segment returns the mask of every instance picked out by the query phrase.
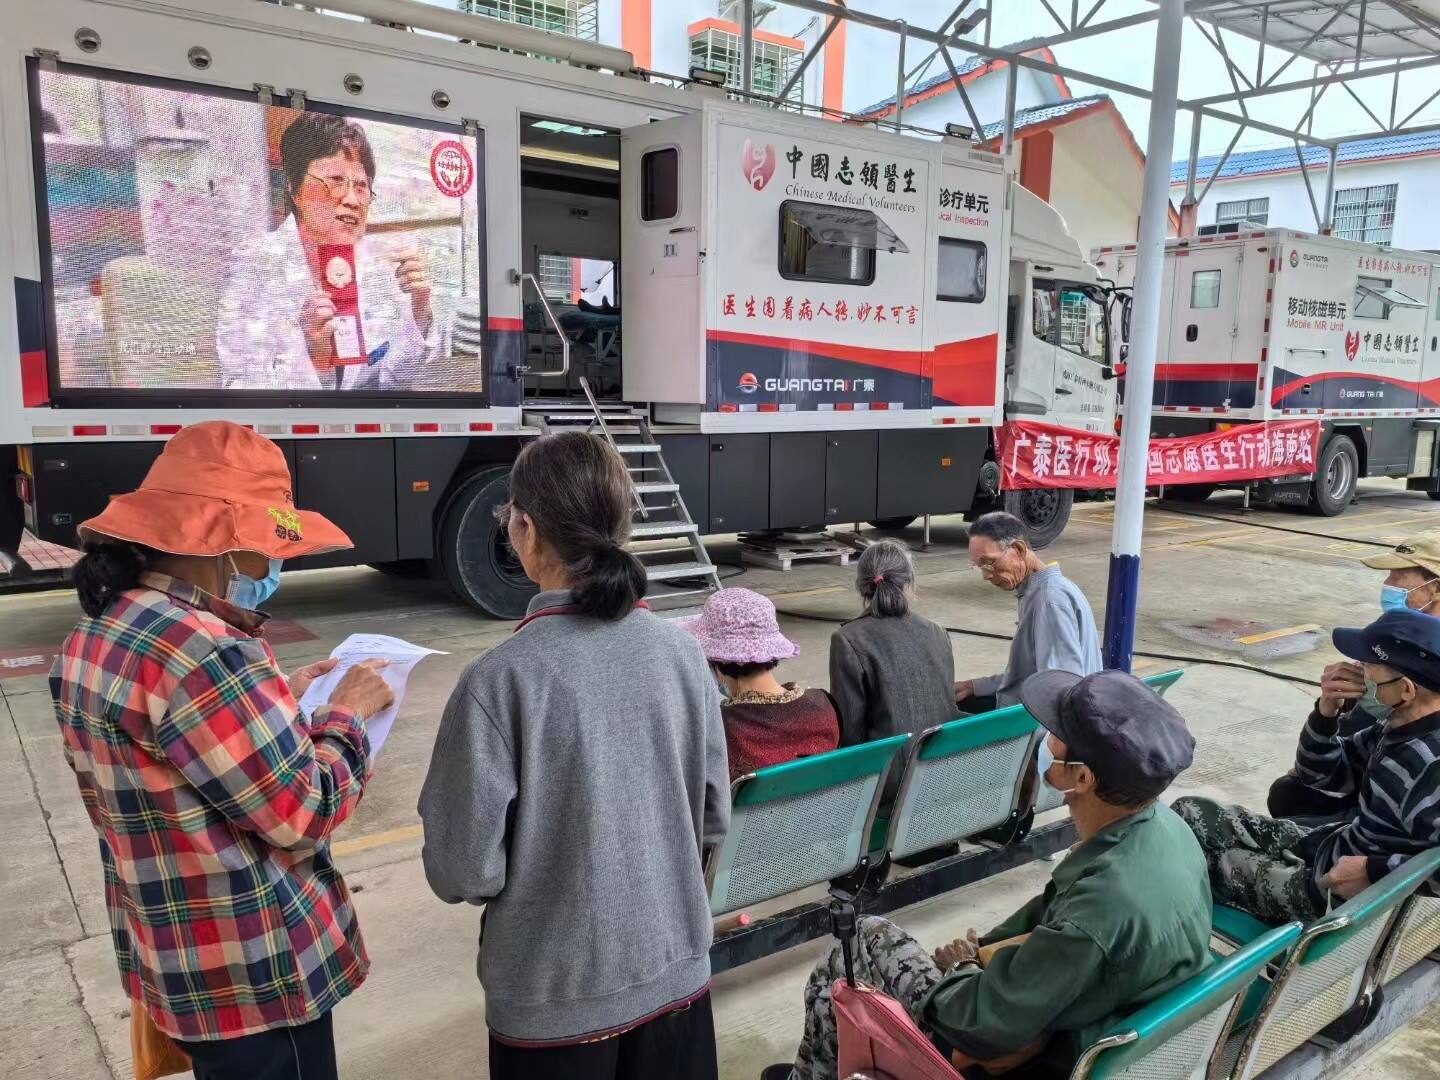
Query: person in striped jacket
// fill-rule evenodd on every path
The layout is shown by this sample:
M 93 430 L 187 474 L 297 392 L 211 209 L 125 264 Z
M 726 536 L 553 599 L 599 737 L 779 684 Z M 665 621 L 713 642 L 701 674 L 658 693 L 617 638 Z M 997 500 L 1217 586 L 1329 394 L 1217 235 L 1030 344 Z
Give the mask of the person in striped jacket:
M 1173 808 L 1190 826 L 1205 852 L 1215 901 L 1243 909 L 1263 921 L 1310 920 L 1376 882 L 1410 856 L 1440 845 L 1440 619 L 1408 608 L 1389 611 L 1365 628 L 1337 628 L 1331 637 L 1339 653 L 1364 665 L 1366 679 L 1375 684 L 1378 701 L 1390 711 L 1386 720 L 1349 735 L 1339 734 L 1339 717 L 1345 701 L 1322 693 L 1302 732 L 1296 759 L 1297 777 L 1320 792 L 1358 795 L 1358 804 L 1343 821 L 1312 828 L 1196 797 L 1178 799 Z

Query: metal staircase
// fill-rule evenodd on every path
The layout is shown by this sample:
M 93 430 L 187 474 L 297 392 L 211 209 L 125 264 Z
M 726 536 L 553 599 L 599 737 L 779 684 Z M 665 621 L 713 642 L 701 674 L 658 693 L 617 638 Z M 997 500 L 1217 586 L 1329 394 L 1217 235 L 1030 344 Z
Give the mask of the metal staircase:
M 586 402 L 560 403 L 529 402 L 523 406 L 525 423 L 547 433 L 565 430 L 580 430 L 604 437 L 625 461 L 634 487 L 631 540 L 627 547 L 644 566 L 650 585 L 646 598 L 653 608 L 675 615 L 697 608 L 708 595 L 720 588 L 719 574 L 700 539 L 700 528 L 691 517 L 658 442 L 654 438 L 646 414 L 626 404 L 597 401 L 586 379 L 578 379 Z

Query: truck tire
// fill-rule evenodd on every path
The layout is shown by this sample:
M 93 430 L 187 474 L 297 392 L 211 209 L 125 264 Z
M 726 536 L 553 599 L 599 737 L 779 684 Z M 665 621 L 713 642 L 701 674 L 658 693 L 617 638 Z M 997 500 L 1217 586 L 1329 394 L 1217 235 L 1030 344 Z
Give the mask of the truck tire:
M 1216 490 L 1217 485 L 1211 484 L 1168 485 L 1165 489 L 1165 499 L 1186 503 L 1197 504 L 1205 502 Z
M 1308 510 L 1320 516 L 1333 517 L 1342 513 L 1353 497 L 1358 480 L 1359 456 L 1352 440 L 1344 435 L 1335 435 L 1322 447 L 1311 488 Z
M 1029 489 L 1002 492 L 1003 509 L 1019 519 L 1025 527 L 1028 540 L 1032 548 L 1038 550 L 1047 546 L 1062 533 L 1070 517 L 1075 493 L 1069 489 Z
M 898 516 L 884 519 L 873 519 L 868 522 L 873 528 L 885 530 L 898 531 L 906 529 L 917 520 L 917 516 Z
M 527 577 L 509 546 L 504 524 L 496 519 L 495 511 L 509 500 L 509 468 L 496 466 L 479 472 L 463 481 L 448 500 L 441 516 L 437 546 L 439 561 L 446 581 L 456 596 L 483 613 L 498 619 L 513 619 L 523 617 L 529 601 L 539 589 Z

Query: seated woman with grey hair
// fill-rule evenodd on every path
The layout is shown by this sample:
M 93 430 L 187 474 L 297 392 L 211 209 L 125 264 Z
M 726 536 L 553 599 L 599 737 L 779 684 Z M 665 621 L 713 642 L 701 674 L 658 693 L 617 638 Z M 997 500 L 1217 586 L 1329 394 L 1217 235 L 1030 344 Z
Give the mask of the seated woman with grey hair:
M 914 733 L 955 718 L 954 661 L 947 631 L 910 609 L 916 575 L 909 551 L 895 540 L 883 540 L 868 547 L 858 562 L 856 587 L 865 606 L 864 613 L 833 633 L 830 650 L 830 691 L 840 714 L 841 747 L 904 733 Z

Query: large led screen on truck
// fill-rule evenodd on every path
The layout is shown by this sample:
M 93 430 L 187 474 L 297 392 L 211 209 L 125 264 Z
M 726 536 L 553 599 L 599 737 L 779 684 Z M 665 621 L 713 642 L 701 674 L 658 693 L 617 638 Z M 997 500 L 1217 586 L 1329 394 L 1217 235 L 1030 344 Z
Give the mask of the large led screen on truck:
M 484 392 L 481 149 L 478 136 L 348 111 L 307 107 L 178 82 L 160 82 L 65 66 L 53 71 L 34 64 L 30 75 L 42 255 L 51 315 L 51 388 L 62 397 L 309 398 L 319 395 L 476 395 Z

